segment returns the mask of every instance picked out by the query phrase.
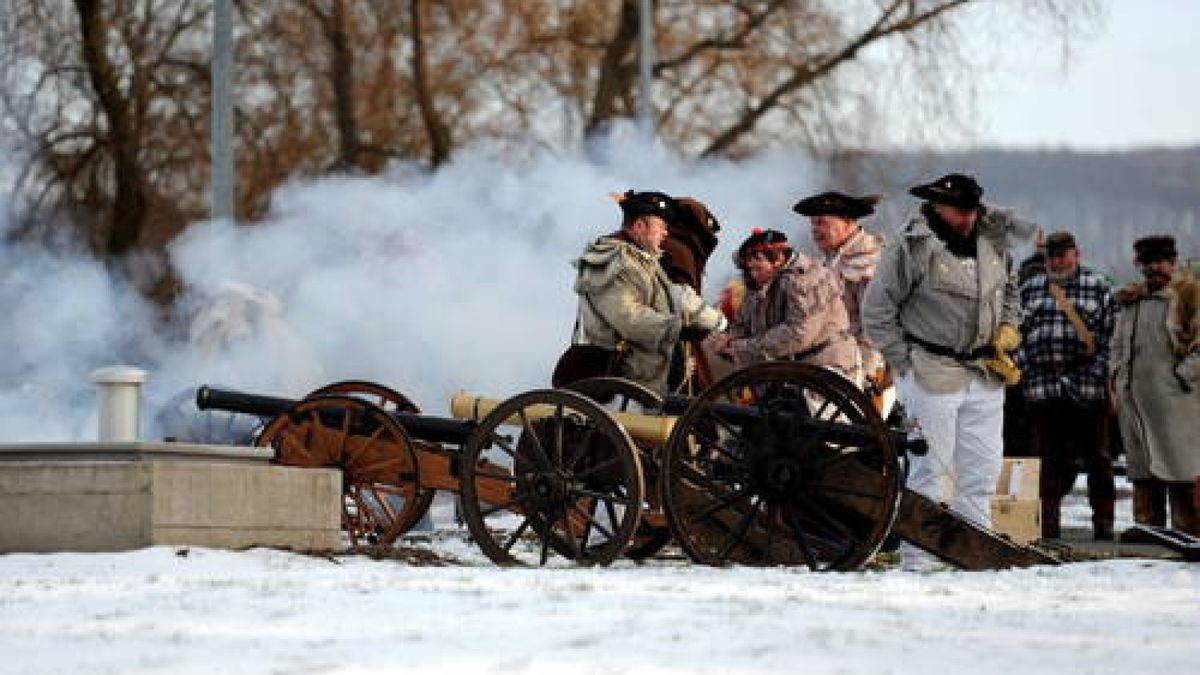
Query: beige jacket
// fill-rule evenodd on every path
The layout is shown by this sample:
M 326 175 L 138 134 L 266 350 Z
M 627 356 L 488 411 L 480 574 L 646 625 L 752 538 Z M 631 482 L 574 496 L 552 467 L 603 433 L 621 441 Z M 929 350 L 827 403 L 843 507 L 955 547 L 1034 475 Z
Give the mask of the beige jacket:
M 1197 329 L 1200 324 L 1200 282 L 1190 276 L 1178 275 L 1169 286 L 1151 294 L 1142 283 L 1118 291 L 1117 300 L 1121 307 L 1114 333 L 1109 364 L 1114 378 L 1114 390 L 1130 478 L 1137 480 L 1153 477 L 1166 481 L 1193 481 L 1200 470 L 1200 387 L 1200 347 L 1197 343 Z
M 874 275 L 880 259 L 882 250 L 882 237 L 861 228 L 835 252 L 825 256 L 825 264 L 837 273 L 843 287 L 843 298 L 850 321 L 850 331 L 858 343 L 864 372 L 871 373 L 882 365 L 882 355 L 871 345 L 862 328 L 860 307 L 867 286 Z
M 933 232 L 920 209 L 886 245 L 878 268 L 864 295 L 861 316 L 866 335 L 900 376 L 912 370 L 917 381 L 928 391 L 945 394 L 966 388 L 974 373 L 992 377 L 979 361 L 964 362 L 932 354 L 907 337 L 911 335 L 964 354 L 989 344 L 1001 322 L 1019 325 L 1019 299 L 1012 269 L 1011 244 L 1033 235 L 1033 225 L 1015 218 L 1010 212 L 987 207 L 977 223 L 977 258 L 965 260 L 956 257 Z
M 733 340 L 729 348 L 738 367 L 761 361 L 788 358 L 804 353 L 803 362 L 836 368 L 857 384 L 860 380 L 858 346 L 850 332 L 850 322 L 842 297 L 841 286 L 834 272 L 801 253 L 795 253 L 776 278 L 766 288 L 749 291 L 730 329 Z

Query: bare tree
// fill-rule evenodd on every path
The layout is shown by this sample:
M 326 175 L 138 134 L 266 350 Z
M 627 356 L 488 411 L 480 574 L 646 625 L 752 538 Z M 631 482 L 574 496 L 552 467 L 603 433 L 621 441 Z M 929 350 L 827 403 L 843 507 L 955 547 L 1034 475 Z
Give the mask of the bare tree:
M 236 49 L 237 216 L 253 220 L 267 211 L 270 192 L 289 178 L 335 171 L 378 172 L 395 160 L 440 167 L 465 145 L 488 144 L 501 147 L 570 146 L 636 113 L 638 0 L 258 0 L 238 4 Z M 979 37 L 1013 39 L 1015 23 L 1068 44 L 1079 23 L 1096 15 L 1101 0 L 655 0 L 654 102 L 660 139 L 693 156 L 742 155 L 782 142 L 824 152 L 922 138 L 920 129 L 953 127 L 969 113 L 970 57 Z M 99 256 L 120 256 L 142 248 L 156 249 L 206 211 L 209 163 L 211 0 L 9 0 L 10 11 L 0 23 L 0 125 L 22 141 L 28 160 L 22 183 L 38 212 L 24 233 L 47 232 L 55 214 L 72 214 L 83 238 Z
M 423 0 L 409 0 L 411 55 L 411 64 L 414 94 L 429 143 L 431 164 L 436 167 L 446 163 L 450 157 L 452 143 L 450 130 L 436 110 L 428 74 L 426 48 L 425 15 L 427 2 Z
M 1031 26 L 1051 26 L 1055 38 L 1068 42 L 1076 26 L 1097 14 L 1100 0 L 656 0 L 654 7 L 657 60 L 653 67 L 659 135 L 682 149 L 704 156 L 747 153 L 777 139 L 818 149 L 866 139 L 867 127 L 894 126 L 883 96 L 890 85 L 911 84 L 905 116 L 943 128 L 962 119 L 970 109 L 971 97 L 955 87 L 968 69 L 972 35 L 963 27 L 970 22 L 1001 37 L 1007 29 L 1026 33 Z M 588 18 L 562 17 L 548 34 L 568 54 L 589 56 L 584 71 L 592 89 L 581 112 L 586 133 L 594 133 L 616 118 L 632 116 L 635 108 L 638 22 L 636 0 L 594 0 L 576 3 L 560 12 Z M 1019 20 L 978 22 L 979 13 Z M 563 90 L 562 95 L 578 97 L 578 92 Z
M 194 92 L 207 90 L 205 56 L 194 48 L 194 39 L 207 15 L 207 3 L 182 0 L 154 3 L 133 1 L 62 0 L 41 2 L 13 2 L 7 27 L 15 32 L 0 64 L 6 85 L 0 89 L 6 120 L 16 129 L 28 155 L 23 184 L 33 190 L 33 202 L 44 215 L 30 222 L 41 222 L 57 211 L 71 211 L 83 228 L 84 240 L 101 256 L 124 255 L 143 245 L 152 223 L 173 223 L 177 232 L 183 214 L 194 214 L 198 200 L 187 198 L 200 187 L 195 143 L 160 143 L 165 138 L 195 138 L 204 131 L 205 113 Z

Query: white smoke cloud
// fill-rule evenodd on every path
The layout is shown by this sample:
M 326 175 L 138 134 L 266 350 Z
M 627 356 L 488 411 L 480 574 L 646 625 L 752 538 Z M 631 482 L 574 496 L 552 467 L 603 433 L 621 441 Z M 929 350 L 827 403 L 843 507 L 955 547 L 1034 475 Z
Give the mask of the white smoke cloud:
M 201 383 L 272 395 L 298 397 L 317 387 L 340 379 L 367 379 L 394 387 L 432 414 L 445 414 L 449 394 L 461 389 L 501 398 L 547 384 L 553 365 L 570 338 L 575 313 L 571 261 L 589 240 L 617 228 L 620 214 L 607 193 L 631 188 L 694 196 L 708 203 L 722 223 L 721 244 L 710 260 L 705 294 L 712 299 L 731 273 L 730 254 L 753 227 L 771 227 L 789 233 L 800 249 L 812 250 L 806 223 L 789 210 L 797 197 L 831 186 L 810 160 L 784 151 L 741 162 L 688 162 L 629 134 L 621 141 L 592 145 L 577 154 L 525 151 L 520 159 L 481 150 L 461 152 L 453 163 L 432 174 L 401 166 L 382 178 L 336 177 L 294 182 L 277 191 L 266 221 L 248 226 L 219 221 L 196 222 L 170 246 L 170 255 L 186 286 L 185 296 L 165 315 L 94 260 L 51 254 L 31 245 L 0 241 L 0 306 L 6 311 L 0 336 L 0 442 L 88 440 L 95 437 L 95 393 L 88 374 L 100 367 L 122 362 L 149 370 L 143 427 L 151 439 L 165 432 L 153 424 L 155 410 L 174 410 Z M 1051 229 L 1068 228 L 1078 233 L 1091 264 L 1127 266 L 1129 244 L 1139 232 L 1177 232 L 1188 255 L 1196 236 L 1194 211 L 1169 205 L 1159 208 L 1154 194 L 1122 196 L 1121 211 L 1106 201 L 1090 209 L 1057 193 L 1032 192 L 1007 165 L 958 166 L 969 158 L 949 157 L 950 167 L 906 167 L 924 178 L 944 170 L 983 169 L 984 182 L 1001 200 Z M 889 233 L 913 204 L 899 189 L 867 227 Z M 9 232 L 6 167 L 0 155 L 0 233 Z M 1089 204 L 1107 191 L 1086 181 L 1073 188 Z
M 607 193 L 631 188 L 694 196 L 708 203 L 722 223 L 721 244 L 711 260 L 707 285 L 710 297 L 730 273 L 729 254 L 753 227 L 771 227 L 796 234 L 796 241 L 808 247 L 806 228 L 788 209 L 797 196 L 819 186 L 810 163 L 796 156 L 774 155 L 739 164 L 685 162 L 658 147 L 629 140 L 590 147 L 585 154 L 536 154 L 518 163 L 479 152 L 462 152 L 453 163 L 432 175 L 402 170 L 377 178 L 336 177 L 291 184 L 276 192 L 266 221 L 249 226 L 216 221 L 196 222 L 168 249 L 188 291 L 173 315 L 181 319 L 208 316 L 203 326 L 164 326 L 157 312 L 93 261 L 63 259 L 3 243 L 0 297 L 12 328 L 0 341 L 5 355 L 0 392 L 0 441 L 87 440 L 94 436 L 95 395 L 87 376 L 94 368 L 120 361 L 149 370 L 143 426 L 153 436 L 152 413 L 177 395 L 205 383 L 294 398 L 326 383 L 343 379 L 370 379 L 402 391 L 430 414 L 444 414 L 450 394 L 461 389 L 501 397 L 547 385 L 554 362 L 569 340 L 576 310 L 570 262 L 590 239 L 616 229 L 620 213 Z

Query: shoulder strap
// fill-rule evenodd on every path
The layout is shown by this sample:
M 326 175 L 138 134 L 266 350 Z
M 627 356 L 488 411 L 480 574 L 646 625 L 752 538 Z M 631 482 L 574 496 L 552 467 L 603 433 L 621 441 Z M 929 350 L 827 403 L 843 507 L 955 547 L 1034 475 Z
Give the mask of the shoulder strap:
M 1075 306 L 1068 298 L 1064 289 L 1059 285 L 1053 282 L 1048 282 L 1047 287 L 1059 309 L 1064 313 L 1083 341 L 1085 354 L 1090 357 L 1096 353 L 1095 337 L 1088 329 Z

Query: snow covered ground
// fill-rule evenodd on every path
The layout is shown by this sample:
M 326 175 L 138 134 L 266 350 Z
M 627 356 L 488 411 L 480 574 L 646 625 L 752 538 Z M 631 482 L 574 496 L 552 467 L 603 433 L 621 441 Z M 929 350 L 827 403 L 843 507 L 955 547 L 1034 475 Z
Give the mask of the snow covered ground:
M 163 547 L 111 554 L 0 555 L 0 673 L 356 673 L 379 672 L 514 673 L 1071 673 L 1194 673 L 1200 653 L 1200 565 L 1167 561 L 1121 560 L 998 572 L 904 572 L 898 570 L 816 574 L 799 569 L 711 569 L 672 559 L 640 565 L 624 562 L 605 569 L 498 569 L 485 560 L 460 531 L 445 528 L 409 542 L 457 564 L 429 565 L 359 556 L 315 557 L 270 550 L 228 551 Z

